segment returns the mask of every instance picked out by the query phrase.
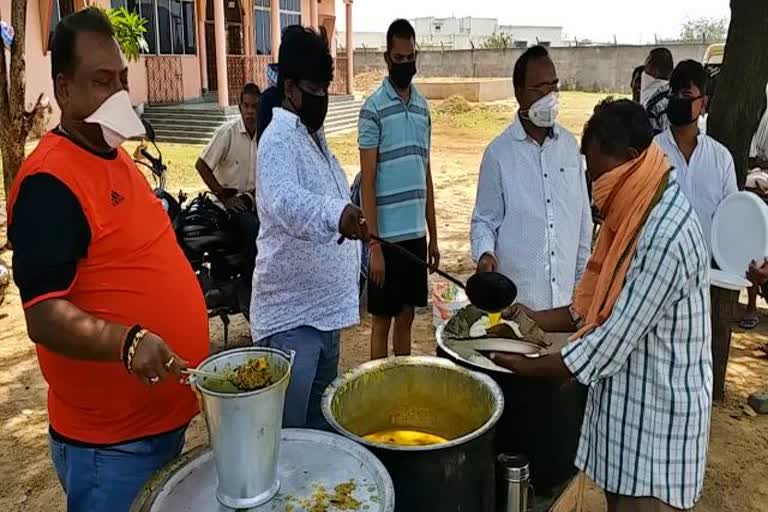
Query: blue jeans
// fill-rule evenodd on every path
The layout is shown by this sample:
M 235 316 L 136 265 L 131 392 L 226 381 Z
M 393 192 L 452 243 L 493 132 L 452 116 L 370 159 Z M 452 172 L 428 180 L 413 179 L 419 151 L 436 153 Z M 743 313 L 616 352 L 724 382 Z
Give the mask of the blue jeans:
M 291 330 L 276 334 L 259 341 L 259 345 L 287 351 L 292 350 L 296 352 L 291 378 L 289 383 L 283 417 L 283 427 L 304 427 L 330 431 L 330 427 L 323 416 L 321 408 L 321 401 L 324 390 L 337 376 L 339 353 L 340 331 L 321 331 L 305 325 Z
M 49 437 L 52 460 L 58 477 L 67 497 L 67 512 L 127 512 L 138 493 L 155 472 L 180 455 L 184 444 L 186 427 L 173 432 L 143 439 L 138 441 L 101 448 L 91 448 L 71 444 Z

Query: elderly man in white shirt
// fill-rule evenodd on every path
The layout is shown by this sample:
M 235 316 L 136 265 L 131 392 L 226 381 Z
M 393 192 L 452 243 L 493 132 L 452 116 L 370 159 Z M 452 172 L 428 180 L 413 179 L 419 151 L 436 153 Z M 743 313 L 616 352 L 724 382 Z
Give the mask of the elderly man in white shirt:
M 554 65 L 545 48 L 537 46 L 527 50 L 516 63 L 513 80 L 520 109 L 513 123 L 489 145 L 485 152 L 481 166 L 475 206 L 471 224 L 472 257 L 478 262 L 478 272 L 499 271 L 514 281 L 518 289 L 518 300 L 536 310 L 555 308 L 570 304 L 575 284 L 583 272 L 590 254 L 593 227 L 586 180 L 579 148 L 574 136 L 555 122 L 558 109 L 558 81 Z
M 359 241 L 338 242 L 339 237 L 367 239 L 367 228 L 361 211 L 350 203 L 350 191 L 345 174 L 330 150 L 322 131 L 328 105 L 328 88 L 333 76 L 333 62 L 326 38 L 309 29 L 291 25 L 284 32 L 279 56 L 280 68 L 279 86 L 284 90 L 282 108 L 274 109 L 272 120 L 261 139 L 256 182 L 256 202 L 262 225 L 258 240 L 259 248 L 253 280 L 250 321 L 253 338 L 258 344 L 296 353 L 285 404 L 283 423 L 286 427 L 327 428 L 320 406 L 323 391 L 336 376 L 339 353 L 340 330 L 359 323 L 358 281 L 361 253 Z
M 242 89 L 239 101 L 240 117 L 219 127 L 196 162 L 196 170 L 208 188 L 231 214 L 234 221 L 239 225 L 244 251 L 247 255 L 248 267 L 242 270 L 246 280 L 251 278 L 256 254 L 256 240 L 259 229 L 259 223 L 254 204 L 254 185 L 257 149 L 256 130 L 256 115 L 261 94 L 257 85 L 248 82 Z
M 709 247 L 712 221 L 717 208 L 724 198 L 738 190 L 733 159 L 728 149 L 712 138 L 700 132 L 698 125 L 699 116 L 706 110 L 708 100 L 706 89 L 708 77 L 702 65 L 694 60 L 687 60 L 679 63 L 673 71 L 670 82 L 671 92 L 667 113 L 671 126 L 654 139 L 666 154 L 672 166 L 676 169 L 681 188 L 698 215 L 704 234 L 704 239 Z

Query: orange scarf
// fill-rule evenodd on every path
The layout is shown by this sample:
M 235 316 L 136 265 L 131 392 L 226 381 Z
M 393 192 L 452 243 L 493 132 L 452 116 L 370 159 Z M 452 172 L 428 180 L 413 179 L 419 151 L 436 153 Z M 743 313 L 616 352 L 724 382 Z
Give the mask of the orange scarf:
M 573 309 L 583 321 L 583 326 L 570 339 L 577 339 L 604 323 L 609 317 L 623 287 L 628 268 L 635 251 L 639 233 L 652 209 L 659 202 L 668 182 L 668 174 L 671 167 L 660 147 L 654 142 L 638 157 L 608 172 L 595 181 L 593 189 L 594 200 L 604 219 L 593 252 L 574 293 Z

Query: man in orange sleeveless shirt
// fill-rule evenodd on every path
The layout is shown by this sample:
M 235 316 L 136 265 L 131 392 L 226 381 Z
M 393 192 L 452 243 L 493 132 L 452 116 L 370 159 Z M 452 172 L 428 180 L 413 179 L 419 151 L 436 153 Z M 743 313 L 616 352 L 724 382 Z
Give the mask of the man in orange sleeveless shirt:
M 9 235 L 14 248 L 14 275 L 23 300 L 29 336 L 35 342 L 40 367 L 49 387 L 50 444 L 54 466 L 67 496 L 68 512 L 125 512 L 151 474 L 181 453 L 186 426 L 197 412 L 197 401 L 191 390 L 177 381 L 183 367 L 197 364 L 208 352 L 208 323 L 204 301 L 197 280 L 178 245 L 168 217 L 128 154 L 119 145 L 125 139 L 143 134 L 143 127 L 131 107 L 127 91 L 127 67 L 108 20 L 100 10 L 91 7 L 61 20 L 52 42 L 52 74 L 56 99 L 61 109 L 61 126 L 44 136 L 13 182 L 8 203 Z

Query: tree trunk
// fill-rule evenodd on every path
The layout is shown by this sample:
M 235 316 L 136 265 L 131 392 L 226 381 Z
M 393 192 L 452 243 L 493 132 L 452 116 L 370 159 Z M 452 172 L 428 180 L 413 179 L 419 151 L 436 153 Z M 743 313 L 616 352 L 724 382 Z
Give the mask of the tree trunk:
M 0 151 L 2 151 L 3 179 L 6 197 L 10 186 L 24 159 L 24 147 L 30 130 L 37 117 L 42 115 L 41 94 L 31 111 L 26 111 L 25 100 L 26 93 L 25 80 L 25 39 L 27 0 L 12 0 L 11 9 L 11 24 L 16 32 L 10 52 L 10 72 L 8 68 L 5 48 L 0 48 Z
M 731 152 L 734 158 L 739 188 L 743 189 L 746 177 L 750 145 L 766 105 L 766 82 L 768 82 L 768 1 L 742 0 L 731 0 L 731 18 L 725 50 L 723 66 L 718 78 L 717 86 L 708 121 L 707 133 L 725 145 Z
M 13 180 L 25 158 L 24 144 L 3 144 L 2 155 L 3 177 L 3 181 L 5 193 L 5 197 L 7 198 Z M 13 172 L 5 172 L 6 169 L 13 170 Z

